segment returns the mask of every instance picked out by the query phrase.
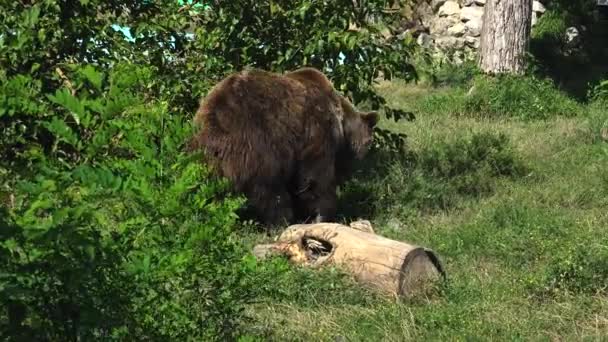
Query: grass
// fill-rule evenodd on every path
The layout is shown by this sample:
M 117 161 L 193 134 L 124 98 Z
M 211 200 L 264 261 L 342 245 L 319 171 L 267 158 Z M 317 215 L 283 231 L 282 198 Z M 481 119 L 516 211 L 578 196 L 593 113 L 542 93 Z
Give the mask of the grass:
M 450 98 L 465 96 L 461 89 L 422 87 L 387 82 L 379 87 L 393 106 L 417 112 L 417 121 L 400 123 L 384 121 L 382 126 L 408 134 L 409 153 L 398 158 L 382 156 L 370 159 L 351 183 L 341 190 L 344 221 L 360 216 L 370 220 L 378 233 L 393 239 L 407 241 L 434 249 L 441 257 L 450 279 L 435 296 L 400 301 L 382 297 L 360 288 L 334 270 L 313 271 L 293 268 L 272 283 L 256 304 L 247 309 L 257 323 L 251 326 L 251 332 L 270 340 L 320 340 L 369 341 L 450 340 L 606 340 L 608 336 L 608 145 L 600 134 L 608 119 L 607 106 L 566 104 L 578 107 L 576 115 L 545 115 L 536 117 L 480 115 L 484 113 L 458 113 Z M 428 100 L 434 97 L 444 99 L 431 105 Z M 446 205 L 437 205 L 438 199 L 445 200 Z
M 478 74 L 472 80 L 457 87 L 441 89 L 414 101 L 414 110 L 418 113 L 441 113 L 461 116 L 494 118 L 501 117 L 515 117 L 526 120 L 535 120 L 558 116 L 571 117 L 580 114 L 582 107 L 564 93 L 556 89 L 551 81 L 532 77 L 503 76 L 499 78 L 492 78 Z M 390 96 L 395 98 L 412 88 L 407 85 L 405 88 Z

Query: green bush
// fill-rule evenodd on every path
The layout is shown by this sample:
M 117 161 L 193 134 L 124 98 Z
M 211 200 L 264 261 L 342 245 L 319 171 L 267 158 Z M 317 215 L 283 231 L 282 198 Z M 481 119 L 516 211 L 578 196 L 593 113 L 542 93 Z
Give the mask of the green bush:
M 556 10 L 550 10 L 544 13 L 537 23 L 532 29 L 531 36 L 532 41 L 539 41 L 550 42 L 559 48 L 562 44 L 564 34 L 568 26 L 566 13 Z
M 471 81 L 469 90 L 457 88 L 446 92 L 432 94 L 421 99 L 416 108 L 425 113 L 443 113 L 466 116 L 495 118 L 512 117 L 527 120 L 545 119 L 556 116 L 577 116 L 581 110 L 580 105 L 556 88 L 552 82 L 536 78 L 532 76 L 518 76 L 504 75 L 493 77 L 482 75 L 478 75 Z
M 593 102 L 608 102 L 608 80 L 602 80 L 597 84 L 592 87 L 591 88 L 588 93 L 588 99 Z
M 579 56 L 566 53 L 565 36 L 566 29 L 574 24 L 570 15 L 560 6 L 549 5 L 549 9 L 540 17 L 536 25 L 532 28 L 531 33 L 530 42 L 529 69 L 530 73 L 551 77 L 557 80 L 567 79 L 566 75 L 571 75 L 571 69 L 583 71 L 585 68 L 585 62 Z
M 469 198 L 475 198 L 493 193 L 497 179 L 505 177 L 515 177 L 523 175 L 526 169 L 522 162 L 517 158 L 506 135 L 486 132 L 475 134 L 469 138 L 460 138 L 453 141 L 444 141 L 400 157 L 389 157 L 380 153 L 374 156 L 379 159 L 369 163 L 373 165 L 373 172 L 362 170 L 361 175 L 345 185 L 341 191 L 342 201 L 349 206 L 342 208 L 342 212 L 369 217 L 377 211 L 388 212 L 387 208 L 421 211 L 447 210 L 458 206 L 459 201 Z
M 591 102 L 585 107 L 587 128 L 588 128 L 590 139 L 592 143 L 608 141 L 608 80 L 603 80 L 589 88 L 587 98 Z
M 417 74 L 433 87 L 463 87 L 469 84 L 472 79 L 477 75 L 481 73 L 475 61 L 469 60 L 465 61 L 461 64 L 449 63 L 440 60 L 436 60 L 432 57 L 427 55 L 423 52 L 421 52 L 416 55 L 415 65 Z
M 366 23 L 365 18 L 384 9 L 384 1 L 372 1 L 355 8 L 349 0 L 326 3 L 314 1 L 252 1 L 216 2 L 205 8 L 157 0 L 112 2 L 97 0 L 50 0 L 42 2 L 6 2 L 0 9 L 0 219 L 0 333 L 15 340 L 225 340 L 238 336 L 246 318 L 242 309 L 251 300 L 268 270 L 257 266 L 233 232 L 242 200 L 227 192 L 228 184 L 212 176 L 197 156 L 182 154 L 182 144 L 192 132 L 189 122 L 202 95 L 226 74 L 251 66 L 280 71 L 307 65 L 326 70 L 338 88 L 360 103 L 385 110 L 387 117 L 397 118 L 406 114 L 388 107 L 371 87 L 377 75 L 411 77 L 413 70 L 406 60 L 409 48 L 407 41 L 381 41 L 379 31 Z M 380 136 L 399 148 L 402 137 L 382 132 Z M 127 39 L 114 25 L 128 28 L 133 39 Z M 348 30 L 350 22 L 359 25 L 360 31 Z
M 532 77 L 503 76 L 495 79 L 486 77 L 480 77 L 475 80 L 475 90 L 465 103 L 465 110 L 472 113 L 478 113 L 483 116 L 509 116 L 524 119 L 542 119 L 554 116 L 576 116 L 580 109 L 577 103 L 558 90 L 550 81 L 542 80 Z
M 236 218 L 235 211 L 243 201 L 234 197 L 217 198 L 225 193 L 227 183 L 211 178 L 209 172 L 193 157 L 180 152 L 183 142 L 191 131 L 190 124 L 181 117 L 169 114 L 166 103 L 146 101 L 136 91 L 150 82 L 154 75 L 149 69 L 117 64 L 116 69 L 106 77 L 89 66 L 75 69 L 75 73 L 87 75 L 92 82 L 73 95 L 63 87 L 50 97 L 56 104 L 56 115 L 45 126 L 54 136 L 53 147 L 65 151 L 60 158 L 49 158 L 40 151 L 29 150 L 30 161 L 36 172 L 35 177 L 13 183 L 14 207 L 4 210 L 2 225 L 0 299 L 10 306 L 0 317 L 0 329 L 17 339 L 25 338 L 34 340 L 129 338 L 177 339 L 192 338 L 208 339 L 236 334 L 241 307 L 249 298 L 251 285 L 246 282 L 251 264 L 242 248 L 230 237 Z M 82 133 L 78 135 L 67 123 L 76 121 Z
M 525 119 L 543 119 L 555 116 L 574 116 L 578 114 L 580 109 L 578 104 L 559 91 L 550 81 L 529 77 L 504 76 L 497 78 L 492 78 L 481 76 L 476 79 L 474 85 L 475 89 L 465 102 L 465 111 L 472 113 L 476 113 L 481 116 L 507 116 Z
M 459 65 L 449 64 L 444 65 L 437 70 L 435 74 L 436 78 L 435 86 L 452 86 L 459 87 L 464 86 L 470 82 L 475 76 L 480 74 L 481 72 L 475 61 L 466 61 Z

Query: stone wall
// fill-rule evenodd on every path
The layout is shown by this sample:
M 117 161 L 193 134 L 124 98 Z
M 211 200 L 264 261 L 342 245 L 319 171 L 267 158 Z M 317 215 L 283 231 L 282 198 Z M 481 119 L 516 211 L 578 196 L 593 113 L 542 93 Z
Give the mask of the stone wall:
M 486 0 L 419 0 L 412 4 L 403 6 L 400 13 L 403 18 L 402 30 L 412 32 L 420 45 L 434 49 L 439 54 L 449 56 L 452 61 L 457 62 L 474 57 L 479 47 L 484 7 Z M 545 11 L 545 5 L 539 1 L 533 0 L 532 26 Z

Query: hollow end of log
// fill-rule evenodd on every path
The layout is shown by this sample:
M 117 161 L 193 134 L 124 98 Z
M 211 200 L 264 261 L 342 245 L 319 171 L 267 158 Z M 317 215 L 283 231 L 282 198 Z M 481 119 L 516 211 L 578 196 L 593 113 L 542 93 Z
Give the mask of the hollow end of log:
M 331 257 L 334 250 L 334 246 L 327 240 L 305 235 L 301 238 L 300 242 L 305 252 L 307 262 L 313 265 L 321 265 Z

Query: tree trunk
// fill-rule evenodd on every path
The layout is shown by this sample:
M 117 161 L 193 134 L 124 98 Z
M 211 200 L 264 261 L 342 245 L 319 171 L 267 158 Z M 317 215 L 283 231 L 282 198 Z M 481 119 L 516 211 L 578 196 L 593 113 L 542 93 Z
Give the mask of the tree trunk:
M 522 74 L 525 70 L 525 54 L 527 50 L 531 27 L 532 0 L 487 0 L 484 11 L 480 46 L 479 63 L 480 67 L 485 73 L 494 74 L 501 73 Z

